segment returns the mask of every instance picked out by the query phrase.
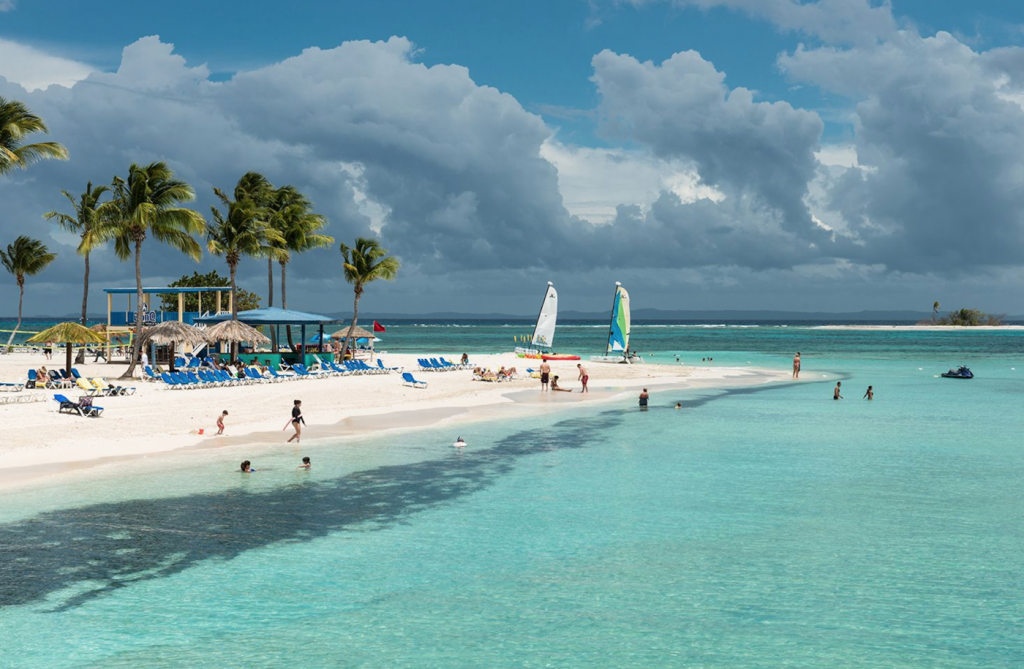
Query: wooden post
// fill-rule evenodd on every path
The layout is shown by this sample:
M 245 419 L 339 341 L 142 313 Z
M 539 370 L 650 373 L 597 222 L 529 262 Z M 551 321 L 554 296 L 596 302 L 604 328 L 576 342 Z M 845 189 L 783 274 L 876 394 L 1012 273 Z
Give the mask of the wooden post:
M 183 307 L 184 309 L 183 300 L 183 293 L 179 292 L 178 295 L 178 321 L 183 323 Z
M 217 314 L 221 313 L 222 309 L 222 300 L 221 302 L 222 295 L 222 291 L 216 291 L 217 309 Z

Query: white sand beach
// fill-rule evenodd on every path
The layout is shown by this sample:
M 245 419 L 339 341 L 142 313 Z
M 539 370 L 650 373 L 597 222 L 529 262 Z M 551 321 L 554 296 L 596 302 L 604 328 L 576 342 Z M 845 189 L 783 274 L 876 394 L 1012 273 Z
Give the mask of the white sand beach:
M 483 407 L 517 403 L 526 411 L 549 410 L 608 399 L 644 386 L 729 387 L 789 379 L 789 371 L 748 368 L 582 363 L 590 371 L 592 394 L 580 395 L 576 361 L 552 362 L 553 372 L 572 393 L 540 393 L 538 380 L 529 377 L 524 370 L 538 363 L 509 354 L 472 356 L 473 363 L 494 369 L 504 366 L 517 366 L 520 379 L 501 383 L 472 381 L 472 371 L 417 372 L 416 355 L 387 355 L 386 364 L 404 367 L 429 384 L 425 390 L 403 386 L 399 374 L 323 378 L 233 387 L 181 390 L 166 389 L 163 383 L 115 381 L 124 365 L 89 364 L 75 365 L 82 374 L 137 388 L 136 395 L 95 398 L 94 403 L 105 408 L 101 418 L 88 418 L 58 413 L 53 393 L 63 393 L 74 401 L 84 394 L 82 390 L 24 390 L 47 398 L 42 402 L 0 405 L 4 436 L 0 444 L 0 486 L 68 472 L 114 460 L 163 453 L 200 446 L 235 448 L 243 455 L 246 443 L 285 440 L 293 431 L 288 426 L 293 399 L 301 399 L 306 424 L 303 441 L 381 430 L 422 427 L 446 420 L 465 420 L 487 416 Z M 29 367 L 60 367 L 62 360 L 45 361 L 40 353 L 0 355 L 0 380 L 23 380 Z M 215 422 L 221 411 L 228 410 L 225 435 L 218 438 Z

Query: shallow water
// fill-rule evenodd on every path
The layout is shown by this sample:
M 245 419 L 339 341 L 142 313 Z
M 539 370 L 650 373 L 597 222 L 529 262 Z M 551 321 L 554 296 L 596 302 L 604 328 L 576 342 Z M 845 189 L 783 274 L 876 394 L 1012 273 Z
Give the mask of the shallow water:
M 259 451 L 254 476 L 236 474 L 237 451 L 203 451 L 187 458 L 125 463 L 58 487 L 5 494 L 0 514 L 0 661 L 2 667 L 382 667 L 899 667 L 1015 667 L 1024 657 L 1024 455 L 1021 451 L 1024 335 L 970 333 L 910 338 L 902 333 L 824 333 L 805 330 L 801 334 L 668 334 L 656 358 L 713 356 L 716 363 L 787 365 L 793 348 L 804 351 L 806 381 L 725 392 L 657 391 L 643 414 L 632 399 L 532 419 L 478 423 L 345 442 Z M 936 374 L 966 361 L 979 376 L 969 383 L 936 378 Z M 810 382 L 826 373 L 842 378 L 847 400 L 832 402 L 832 381 Z M 451 448 L 454 428 L 470 443 L 464 452 Z M 302 454 L 313 456 L 313 471 L 293 469 Z M 868 383 L 877 389 L 874 403 L 859 399 Z

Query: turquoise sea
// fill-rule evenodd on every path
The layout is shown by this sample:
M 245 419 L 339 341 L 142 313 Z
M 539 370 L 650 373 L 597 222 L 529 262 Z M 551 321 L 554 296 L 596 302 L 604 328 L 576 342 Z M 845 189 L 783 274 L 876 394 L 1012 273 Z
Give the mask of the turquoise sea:
M 1024 412 L 1024 332 L 951 333 L 817 330 L 800 325 L 758 327 L 685 324 L 635 327 L 634 347 L 657 361 L 788 367 L 795 350 L 803 352 L 805 381 L 725 391 L 655 390 L 649 412 L 638 412 L 635 398 L 458 426 L 469 447 L 456 452 L 452 426 L 286 448 L 253 447 L 254 475 L 236 474 L 238 450 L 204 450 L 185 457 L 154 458 L 89 470 L 72 482 L 0 493 L 0 667 L 652 667 L 751 668 L 892 667 L 1010 668 L 1024 665 Z M 389 326 L 382 348 L 451 354 L 508 350 L 524 324 L 408 324 Z M 588 354 L 600 348 L 603 324 L 560 325 L 558 349 Z M 972 382 L 940 379 L 937 373 L 968 363 L 978 376 Z M 831 401 L 834 380 L 842 379 L 846 400 Z M 312 471 L 294 469 L 301 454 L 313 457 Z M 873 403 L 860 398 L 869 383 L 877 390 Z

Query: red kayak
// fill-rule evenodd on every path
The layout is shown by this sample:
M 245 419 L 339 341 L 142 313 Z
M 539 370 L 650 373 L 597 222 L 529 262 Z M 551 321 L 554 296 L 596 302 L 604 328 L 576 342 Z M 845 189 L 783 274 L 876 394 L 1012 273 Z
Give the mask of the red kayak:
M 558 354 L 544 354 L 540 357 L 545 361 L 565 361 L 580 360 L 580 356 L 576 355 Z

